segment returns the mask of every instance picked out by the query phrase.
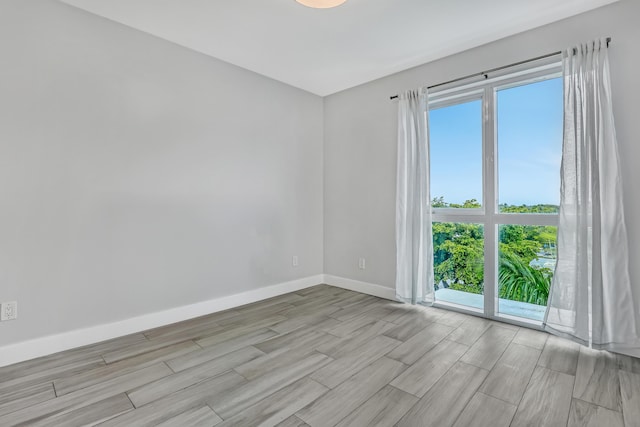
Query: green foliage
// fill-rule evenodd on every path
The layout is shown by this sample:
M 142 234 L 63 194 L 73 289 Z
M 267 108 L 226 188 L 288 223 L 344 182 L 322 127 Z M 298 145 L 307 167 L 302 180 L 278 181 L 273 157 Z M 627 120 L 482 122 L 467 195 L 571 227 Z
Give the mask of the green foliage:
M 502 225 L 499 229 L 499 250 L 500 254 L 499 277 L 499 294 L 501 298 L 542 305 L 546 305 L 552 273 L 549 269 L 531 266 L 532 261 L 543 256 L 553 256 L 555 251 L 556 227 L 521 225 Z M 446 282 L 450 289 L 479 294 L 483 294 L 484 282 L 484 231 L 481 224 L 433 222 L 434 259 L 434 274 L 436 283 Z M 516 206 L 500 205 L 500 212 L 505 213 L 558 213 L 558 207 L 553 205 Z M 442 196 L 432 199 L 432 208 L 480 208 L 481 204 L 475 199 L 468 200 L 461 204 L 447 203 Z
M 545 213 L 558 213 L 559 209 L 558 205 L 549 205 L 541 204 L 529 206 L 527 205 L 513 206 L 515 205 L 499 204 L 499 213 L 534 213 L 538 214 Z
M 524 262 L 522 258 L 512 253 L 500 253 L 499 278 L 499 294 L 500 298 L 517 301 L 546 306 L 549 294 L 552 272 L 545 268 L 537 269 Z
M 441 197 L 437 197 L 432 200 L 432 207 L 437 208 L 443 208 L 448 206 L 449 205 L 445 202 L 444 201 L 444 197 L 440 196 Z
M 512 253 L 518 255 L 527 263 L 538 257 L 545 243 L 551 241 L 550 236 L 552 235 L 553 243 L 555 243 L 555 230 L 551 227 L 520 225 L 502 225 L 499 230 L 500 251 L 504 253 Z
M 449 287 L 449 289 L 462 291 L 468 293 L 481 294 L 481 296 L 484 292 L 484 286 L 481 284 L 477 285 L 473 284 L 452 283 Z
M 444 201 L 444 197 L 440 196 L 442 197 L 437 197 L 432 199 L 432 207 L 437 208 L 464 208 L 468 209 L 477 208 L 482 208 L 481 204 L 475 199 L 466 200 L 463 204 L 449 203 Z
M 434 254 L 435 268 L 434 274 L 436 282 L 444 281 L 464 287 L 463 290 L 475 293 L 482 293 L 482 287 L 484 272 L 484 266 L 483 262 L 484 256 L 483 229 L 481 225 L 460 223 L 433 223 Z

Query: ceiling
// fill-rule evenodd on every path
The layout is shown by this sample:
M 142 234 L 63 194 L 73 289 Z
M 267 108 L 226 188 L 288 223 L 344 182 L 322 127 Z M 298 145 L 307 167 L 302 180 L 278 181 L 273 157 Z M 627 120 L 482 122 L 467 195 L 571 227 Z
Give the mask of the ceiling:
M 61 0 L 66 3 L 211 56 L 319 95 L 324 96 L 443 57 L 617 1 L 611 0 L 349 0 L 341 6 L 331 9 L 312 9 L 288 0 Z

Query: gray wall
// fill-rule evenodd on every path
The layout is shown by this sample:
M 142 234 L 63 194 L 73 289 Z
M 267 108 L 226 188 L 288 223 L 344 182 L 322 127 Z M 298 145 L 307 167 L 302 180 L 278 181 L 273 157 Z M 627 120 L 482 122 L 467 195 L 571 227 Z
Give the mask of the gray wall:
M 322 143 L 323 103 L 321 98 L 51 0 L 1 0 L 0 5 L 0 301 L 19 301 L 19 320 L 0 323 L 0 345 L 122 319 L 223 296 L 321 273 L 323 268 Z M 291 255 L 299 255 L 300 267 L 291 268 Z
M 325 98 L 325 189 L 325 247 L 324 273 L 394 288 L 395 276 L 395 208 L 397 103 L 389 100 L 389 96 L 404 90 L 437 83 L 556 51 L 583 41 L 604 36 L 613 37 L 610 52 L 614 105 L 625 188 L 625 204 L 632 265 L 632 278 L 640 308 L 640 263 L 635 262 L 640 256 L 640 195 L 637 185 L 640 180 L 640 169 L 636 166 L 640 155 L 639 137 L 640 133 L 640 79 L 637 74 L 640 67 L 640 24 L 640 2 L 633 0 L 622 1 L 581 15 L 505 39 L 363 85 Z M 366 257 L 366 270 L 358 270 L 358 257 Z

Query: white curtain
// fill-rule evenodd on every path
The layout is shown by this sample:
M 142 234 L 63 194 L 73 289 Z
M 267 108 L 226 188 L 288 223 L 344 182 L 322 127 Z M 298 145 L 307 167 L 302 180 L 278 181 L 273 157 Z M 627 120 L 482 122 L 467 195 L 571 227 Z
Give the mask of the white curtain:
M 563 55 L 564 101 L 564 135 L 561 174 L 561 195 L 558 234 L 558 257 L 545 320 L 545 328 L 550 332 L 567 337 L 588 346 L 613 350 L 627 349 L 637 345 L 636 323 L 628 265 L 629 261 L 627 235 L 623 210 L 618 151 L 612 108 L 607 42 L 603 39 L 566 50 Z
M 396 242 L 397 254 L 396 295 L 399 300 L 412 303 L 432 303 L 434 299 L 433 272 L 433 250 L 431 220 L 431 207 L 429 189 L 428 95 L 426 88 L 399 94 L 398 125 L 397 173 L 396 216 Z

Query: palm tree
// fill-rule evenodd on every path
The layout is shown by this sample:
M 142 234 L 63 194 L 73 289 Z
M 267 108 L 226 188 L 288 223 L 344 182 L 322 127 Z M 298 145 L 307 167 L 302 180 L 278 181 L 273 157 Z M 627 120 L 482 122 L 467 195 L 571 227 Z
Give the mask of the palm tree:
M 499 279 L 499 294 L 501 298 L 517 301 L 546 306 L 548 298 L 552 275 L 551 271 L 547 269 L 538 269 L 526 264 L 518 255 L 508 252 L 500 252 Z

